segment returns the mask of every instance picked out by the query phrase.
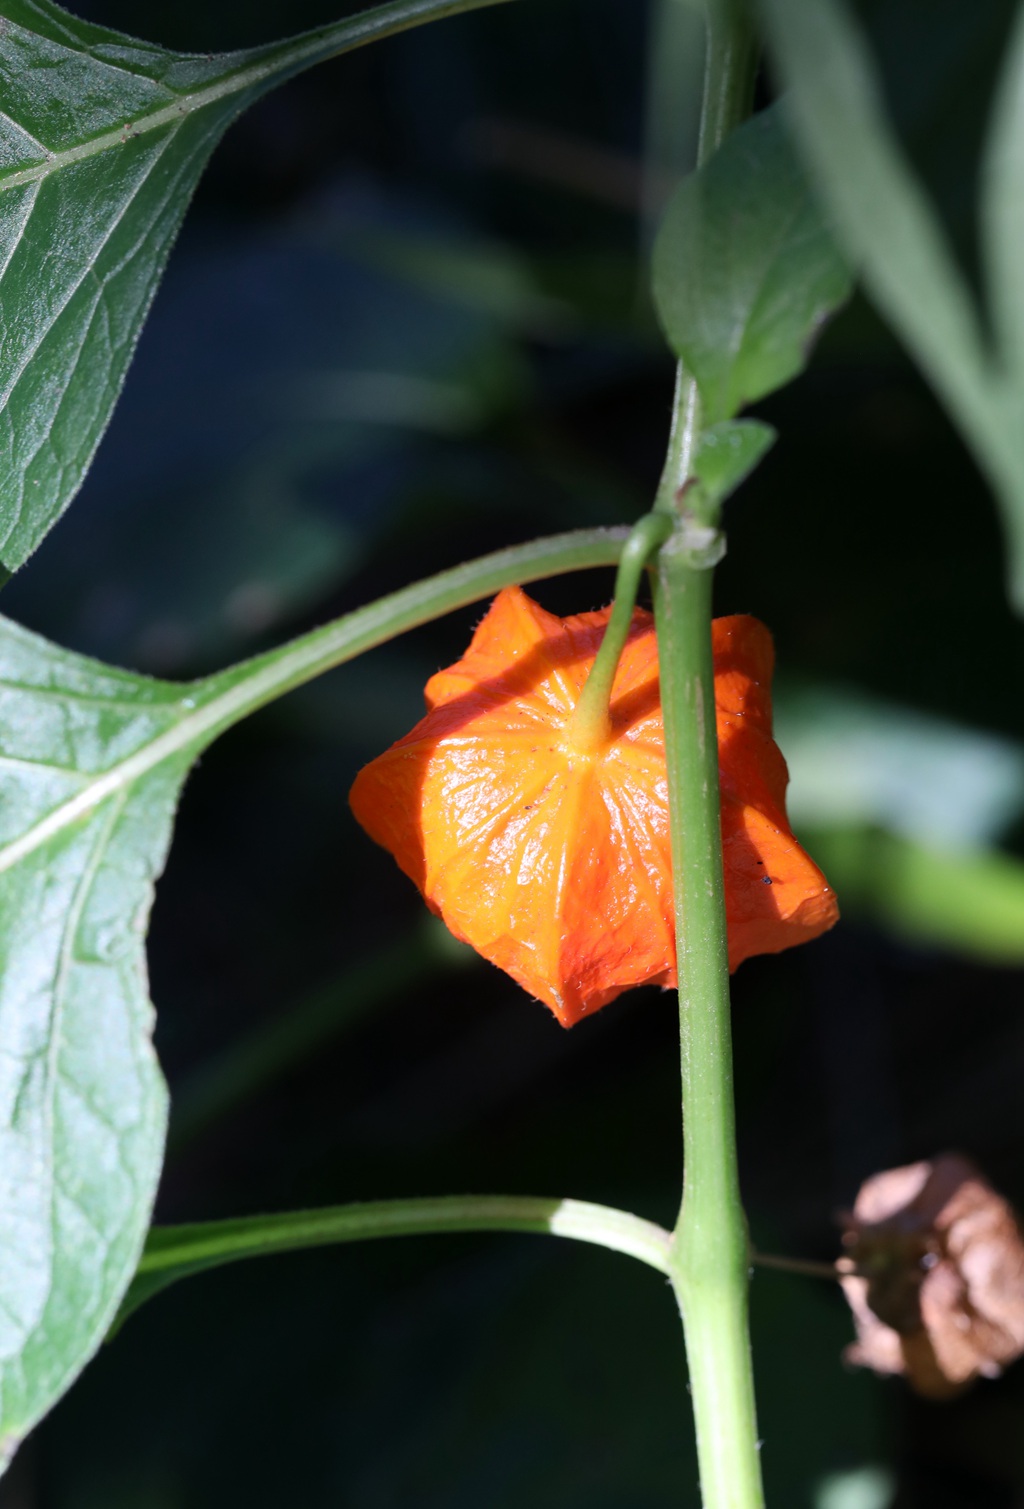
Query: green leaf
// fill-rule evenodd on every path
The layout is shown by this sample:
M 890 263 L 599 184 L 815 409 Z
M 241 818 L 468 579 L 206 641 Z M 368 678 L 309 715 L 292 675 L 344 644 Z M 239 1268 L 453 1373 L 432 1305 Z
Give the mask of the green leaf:
M 1019 131 L 1022 42 L 1019 31 L 1010 53 L 986 167 L 985 250 L 995 319 L 1006 322 L 1005 353 L 1008 375 L 990 359 L 977 309 L 935 215 L 886 118 L 876 72 L 861 33 L 838 0 L 759 0 L 776 64 L 788 92 L 784 103 L 799 149 L 850 263 L 860 271 L 870 295 L 909 349 L 959 425 L 999 498 L 1010 552 L 1010 590 L 1018 609 L 1024 611 L 1024 431 L 1017 364 L 1022 343 L 1022 286 L 1017 235 L 1022 165 Z
M 423 22 L 504 0 L 398 0 L 288 41 L 210 58 L 169 52 L 74 18 L 49 0 L 1 0 L 0 13 L 0 281 L 3 339 L 0 345 L 0 567 L 9 574 L 22 565 L 73 499 L 109 418 L 140 330 L 187 203 L 210 153 L 236 115 L 271 88 L 318 61 Z
M 790 787 L 786 805 L 795 826 L 829 827 L 856 824 L 886 828 L 929 847 L 962 851 L 992 845 L 1007 833 L 1024 811 L 1024 746 L 1002 736 L 843 687 L 814 681 L 779 685 L 774 700 L 774 728 L 789 767 Z
M 177 797 L 192 760 L 212 739 L 250 712 L 323 671 L 415 625 L 517 582 L 617 560 L 626 530 L 590 530 L 537 541 L 473 561 L 378 601 L 269 654 L 188 686 L 130 675 L 68 652 L 0 618 L 0 1464 L 78 1373 L 105 1334 L 139 1257 L 160 1169 L 166 1110 L 164 1087 L 152 1051 L 143 944 L 153 885 L 164 861 Z
M 738 487 L 758 464 L 774 443 L 777 432 L 769 425 L 757 420 L 721 421 L 703 430 L 692 465 L 692 470 L 706 500 L 714 505 L 722 502 Z
M 186 743 L 128 776 L 141 752 L 174 735 L 183 713 L 181 689 L 109 671 L 0 621 L 0 792 L 3 816 L 0 855 L 0 1352 L 0 1463 L 68 1383 L 101 1340 L 141 1248 L 160 1164 L 166 1097 L 149 1041 L 152 1012 L 147 998 L 143 940 L 154 880 L 163 863 L 177 794 L 195 749 Z
M 1011 856 L 992 850 L 965 851 L 920 843 L 895 832 L 864 826 L 800 829 L 800 836 L 823 867 L 845 910 L 866 912 L 891 931 L 914 942 L 938 946 L 984 963 L 1010 967 L 1024 965 L 1024 864 Z
M 848 255 L 861 270 L 871 293 L 951 405 L 984 425 L 988 383 L 980 329 L 972 300 L 935 217 L 885 117 L 875 71 L 864 42 L 849 16 L 832 0 L 761 0 L 779 72 L 790 91 L 784 104 L 804 158 Z
M 849 295 L 848 277 L 789 143 L 777 108 L 760 114 L 733 133 L 705 166 L 684 180 L 671 201 L 654 250 L 654 295 L 661 321 L 670 344 L 698 385 L 707 425 L 731 418 L 744 406 L 782 386 L 806 367 L 814 339 L 826 317 Z

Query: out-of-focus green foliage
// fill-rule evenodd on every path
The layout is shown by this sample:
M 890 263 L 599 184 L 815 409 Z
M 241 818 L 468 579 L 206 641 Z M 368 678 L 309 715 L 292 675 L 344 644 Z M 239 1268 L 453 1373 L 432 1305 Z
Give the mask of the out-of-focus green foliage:
M 994 964 L 1024 964 L 1024 862 L 994 848 L 1024 811 L 1024 746 L 903 708 L 835 689 L 805 687 L 784 692 L 777 702 L 776 723 L 792 776 L 790 814 L 850 913 L 863 912 L 912 941 L 939 945 Z
M 1020 143 L 1021 79 L 1024 74 L 1024 26 L 1019 26 L 1007 53 L 983 171 L 985 190 L 981 223 L 986 302 L 981 310 L 956 262 L 939 221 L 887 121 L 876 72 L 863 38 L 838 0 L 809 5 L 802 0 L 760 0 L 781 76 L 789 88 L 787 111 L 820 198 L 834 216 L 841 243 L 875 299 L 942 396 L 995 489 L 1006 533 L 1010 595 L 1019 611 L 1024 611 L 1024 374 L 1021 337 L 1024 284 L 1018 237 L 1024 166 Z
M 802 830 L 802 835 L 822 865 L 849 915 L 866 914 L 910 941 L 938 946 L 991 964 L 1020 966 L 1024 961 L 1024 862 L 998 852 L 938 849 L 882 829 L 837 827 Z

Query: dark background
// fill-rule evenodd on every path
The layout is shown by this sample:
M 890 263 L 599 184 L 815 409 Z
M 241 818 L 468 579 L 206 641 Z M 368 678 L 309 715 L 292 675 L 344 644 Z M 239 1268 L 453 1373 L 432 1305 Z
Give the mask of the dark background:
M 4 612 L 82 651 L 177 679 L 227 663 L 437 568 L 534 534 L 637 517 L 657 485 L 673 377 L 643 290 L 652 205 L 691 152 L 699 65 L 692 16 L 682 0 L 525 0 L 408 34 L 324 66 L 277 91 L 235 126 L 203 179 L 94 470 L 70 514 L 4 595 Z M 780 706 L 806 743 L 823 695 L 862 729 L 868 794 L 854 813 L 819 750 L 814 828 L 840 864 L 851 832 L 860 846 L 837 932 L 802 950 L 743 965 L 734 987 L 741 1167 L 755 1240 L 763 1249 L 828 1260 L 836 1254 L 835 1216 L 870 1172 L 955 1147 L 975 1156 L 1010 1196 L 1024 1201 L 1021 869 L 1001 869 L 1009 918 L 999 947 L 939 916 L 943 870 L 912 918 L 885 863 L 887 835 L 955 867 L 958 794 L 987 780 L 983 749 L 1002 751 L 1010 776 L 965 841 L 972 859 L 1021 853 L 1024 631 L 1007 610 L 993 504 L 936 403 L 867 305 L 856 298 L 827 333 L 809 373 L 759 410 L 780 429 L 778 447 L 731 507 L 719 610 L 756 612 L 774 631 L 781 670 Z M 479 608 L 421 630 L 285 699 L 221 740 L 190 779 L 153 919 L 150 954 L 160 1053 L 176 1103 L 158 1220 L 181 1221 L 410 1194 L 497 1190 L 604 1200 L 672 1224 L 681 1175 L 676 1020 L 671 996 L 642 989 L 566 1035 L 506 978 L 437 938 L 408 882 L 355 827 L 345 800 L 354 771 L 417 720 L 425 676 L 461 653 Z M 458 1237 L 344 1248 L 241 1265 L 183 1283 L 134 1317 L 30 1441 L 0 1493 L 4 1509 L 459 1509 L 652 1509 L 698 1502 L 680 1330 L 665 1283 L 623 1257 L 535 1238 Z M 842 1365 L 851 1326 L 837 1289 L 765 1271 L 753 1279 L 753 1323 L 768 1499 L 787 1509 L 983 1509 L 1024 1504 L 1024 1367 L 943 1407 Z M 972 277 L 978 148 L 1011 4 L 880 0 L 865 7 L 895 116 Z M 265 40 L 336 17 L 327 0 L 95 0 L 89 17 L 172 46 L 205 51 Z M 537 589 L 545 606 L 568 613 L 608 600 L 610 575 L 592 572 Z M 910 821 L 891 770 L 894 729 L 902 779 L 930 796 L 932 819 Z M 963 759 L 936 775 L 930 756 L 946 739 Z

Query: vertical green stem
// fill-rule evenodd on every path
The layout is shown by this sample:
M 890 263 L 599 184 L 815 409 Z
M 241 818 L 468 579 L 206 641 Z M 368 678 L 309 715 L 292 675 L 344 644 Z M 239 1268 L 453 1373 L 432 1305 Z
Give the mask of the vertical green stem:
M 753 1509 L 763 1504 L 747 1317 L 748 1247 L 737 1174 L 725 912 L 723 895 L 716 726 L 710 626 L 712 571 L 690 565 L 684 554 L 661 551 L 656 604 L 669 783 L 677 922 L 685 1187 L 670 1260 L 670 1274 L 683 1316 L 705 1509 Z
M 704 90 L 698 151 L 698 165 L 703 164 L 717 149 L 732 130 L 750 113 L 759 47 L 749 11 L 748 0 L 706 0 L 707 32 Z
M 730 1011 L 711 628 L 712 563 L 718 553 L 707 544 L 718 519 L 689 519 L 684 489 L 700 433 L 699 399 L 693 382 L 680 370 L 669 450 L 656 508 L 680 515 L 680 527 L 659 554 L 655 601 L 668 769 L 676 914 L 680 1014 L 684 1157 L 683 1198 L 670 1258 L 670 1275 L 683 1315 L 704 1509 L 758 1509 L 763 1503 L 748 1325 L 749 1252 L 737 1170 Z M 756 51 L 746 13 L 735 0 L 708 0 L 708 46 L 700 156 L 703 162 L 749 110 Z

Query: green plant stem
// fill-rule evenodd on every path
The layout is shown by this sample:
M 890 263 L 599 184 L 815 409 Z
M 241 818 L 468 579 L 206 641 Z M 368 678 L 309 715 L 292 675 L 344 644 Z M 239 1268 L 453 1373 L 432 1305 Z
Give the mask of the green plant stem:
M 659 553 L 655 600 L 667 761 L 677 931 L 684 1156 L 683 1199 L 673 1238 L 670 1274 L 684 1323 L 704 1509 L 760 1509 L 763 1503 L 748 1325 L 749 1250 L 737 1170 L 727 946 L 720 822 L 720 803 L 711 626 L 713 577 L 706 537 L 718 518 L 688 518 L 685 492 L 701 427 L 696 387 L 680 367 L 669 449 L 655 508 L 678 515 L 680 528 Z M 731 0 L 709 0 L 709 30 L 700 159 L 703 163 L 750 108 L 755 44 L 745 10 Z M 700 524 L 700 551 L 694 550 L 696 524 Z
M 569 737 L 573 746 L 581 749 L 596 748 L 606 742 L 611 732 L 610 703 L 617 666 L 628 636 L 643 570 L 654 552 L 667 538 L 673 527 L 672 521 L 663 513 L 652 512 L 639 520 L 632 530 L 622 550 L 615 584 L 613 608 L 593 666 L 581 693 L 573 718 Z
M 667 454 L 654 505 L 654 511 L 664 513 L 676 520 L 682 507 L 685 486 L 692 474 L 692 467 L 699 431 L 699 396 L 696 383 L 687 373 L 683 365 L 679 363 L 676 370 L 675 389 Z
M 577 1240 L 631 1256 L 663 1273 L 668 1273 L 669 1232 L 626 1211 L 569 1199 L 504 1196 L 456 1196 L 361 1203 L 320 1210 L 292 1212 L 184 1226 L 152 1228 L 137 1273 L 122 1305 L 114 1330 L 144 1301 L 178 1279 L 237 1260 L 312 1247 L 389 1237 L 458 1232 L 505 1231 L 548 1234 Z
M 574 570 L 616 563 L 629 530 L 597 528 L 544 538 L 490 554 L 409 586 L 272 651 L 200 681 L 181 685 L 180 715 L 172 727 L 88 782 L 77 792 L 12 841 L 0 847 L 0 873 L 8 870 L 112 795 L 126 790 L 136 779 L 180 752 L 194 755 L 239 720 L 305 682 L 410 629 L 490 595 L 505 586 Z
M 204 722 L 215 722 L 217 731 L 307 681 L 415 627 L 494 594 L 505 586 L 538 580 L 570 571 L 617 563 L 630 531 L 625 528 L 594 528 L 543 538 L 481 557 L 401 589 L 273 651 L 218 674 L 198 686 L 201 693 L 214 693 L 215 702 L 204 703 Z
M 748 116 L 751 110 L 756 69 L 759 53 L 759 41 L 751 18 L 748 0 L 706 0 L 707 32 L 704 88 L 698 150 L 698 165 L 702 165 L 715 152 L 732 130 Z
M 661 552 L 656 600 L 676 898 L 684 1149 L 684 1191 L 674 1238 L 670 1274 L 680 1306 L 685 1332 L 705 1509 L 755 1509 L 763 1503 L 747 1318 L 748 1245 L 737 1174 L 726 931 L 723 893 L 716 727 L 710 623 L 712 574 L 667 549 Z
M 758 54 L 757 38 L 744 0 L 706 0 L 707 20 L 704 87 L 697 156 L 698 169 L 710 158 L 729 133 L 750 113 Z M 700 406 L 697 385 L 680 362 L 678 366 L 667 455 L 654 506 L 656 511 L 674 514 L 681 508 L 683 490 L 692 474 L 692 465 L 700 430 Z

